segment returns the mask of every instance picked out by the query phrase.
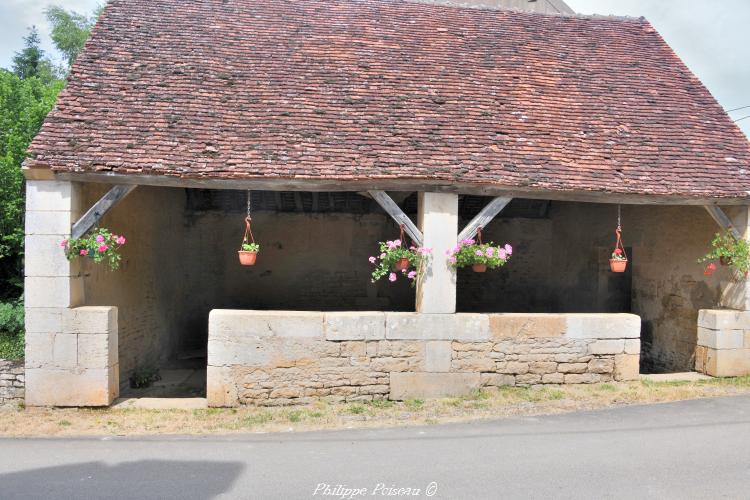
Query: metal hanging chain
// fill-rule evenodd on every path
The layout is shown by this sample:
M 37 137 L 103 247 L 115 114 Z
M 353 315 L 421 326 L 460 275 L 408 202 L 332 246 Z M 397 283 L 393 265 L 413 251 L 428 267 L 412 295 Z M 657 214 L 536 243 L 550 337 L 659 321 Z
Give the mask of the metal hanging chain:
M 618 204 L 617 211 L 617 228 L 621 230 L 621 205 Z
M 248 188 L 247 193 L 247 216 L 250 217 L 250 208 L 252 207 L 253 203 L 252 193 Z

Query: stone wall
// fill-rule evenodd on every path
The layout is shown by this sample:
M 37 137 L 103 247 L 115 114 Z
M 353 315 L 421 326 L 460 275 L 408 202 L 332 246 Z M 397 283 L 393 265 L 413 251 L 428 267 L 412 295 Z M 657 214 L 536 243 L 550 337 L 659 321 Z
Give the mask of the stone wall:
M 24 400 L 25 375 L 24 374 L 24 360 L 8 360 L 0 359 L 0 407 L 5 406 L 17 406 L 22 404 Z
M 353 401 L 383 398 L 400 399 L 457 395 L 488 386 L 582 383 L 638 378 L 640 321 L 637 316 L 626 314 L 437 314 L 366 312 L 327 313 L 318 312 L 215 310 L 210 314 L 208 352 L 208 401 L 210 406 L 302 404 L 320 398 L 339 401 Z

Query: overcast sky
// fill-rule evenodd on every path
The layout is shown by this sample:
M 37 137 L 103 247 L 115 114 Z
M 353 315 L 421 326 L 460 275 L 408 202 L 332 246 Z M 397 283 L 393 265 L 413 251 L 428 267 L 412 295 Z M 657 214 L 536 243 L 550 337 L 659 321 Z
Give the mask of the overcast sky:
M 596 14 L 638 16 L 645 16 L 727 110 L 750 105 L 750 0 L 744 0 L 565 0 L 575 11 L 585 14 Z M 55 4 L 84 13 L 91 13 L 102 0 L 0 0 L 0 67 L 10 67 L 13 53 L 22 48 L 22 38 L 30 25 L 37 25 L 42 36 L 44 49 L 58 62 L 61 58 L 55 53 L 48 36 L 48 27 L 43 14 L 45 7 L 50 4 Z M 750 107 L 729 114 L 735 119 L 750 115 Z M 737 122 L 750 137 L 750 118 Z

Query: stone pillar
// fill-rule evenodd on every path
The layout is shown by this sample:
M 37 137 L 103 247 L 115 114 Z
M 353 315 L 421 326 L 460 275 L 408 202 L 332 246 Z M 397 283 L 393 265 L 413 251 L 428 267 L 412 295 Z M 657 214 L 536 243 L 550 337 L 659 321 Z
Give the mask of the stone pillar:
M 25 358 L 26 380 L 26 404 L 30 406 L 94 406 L 109 405 L 117 392 L 117 376 L 112 376 L 113 369 L 111 341 L 114 340 L 114 357 L 117 353 L 116 309 L 113 317 L 107 312 L 107 322 L 95 333 L 107 333 L 102 339 L 81 338 L 76 330 L 65 326 L 70 310 L 84 303 L 83 282 L 78 261 L 68 262 L 60 243 L 70 237 L 71 226 L 80 214 L 80 186 L 76 183 L 57 181 L 27 180 L 25 256 L 25 292 L 26 337 Z M 92 349 L 102 355 L 100 347 L 92 348 L 92 343 L 106 339 L 104 354 L 107 358 L 105 370 L 94 369 L 91 359 Z M 113 329 L 115 334 L 111 340 L 109 335 Z
M 433 250 L 428 268 L 417 284 L 416 311 L 422 313 L 456 313 L 456 273 L 448 261 L 445 251 L 453 248 L 457 244 L 458 221 L 458 195 L 454 194 L 440 193 L 420 192 L 418 200 L 418 225 L 424 236 L 424 246 Z
M 730 309 L 745 311 L 750 311 L 750 281 L 746 278 L 737 275 L 734 279 L 721 282 L 721 292 L 720 307 Z M 724 210 L 731 219 L 734 226 L 745 239 L 750 239 L 750 207 L 744 206 L 739 207 L 728 207 Z M 717 227 L 717 232 L 721 229 Z

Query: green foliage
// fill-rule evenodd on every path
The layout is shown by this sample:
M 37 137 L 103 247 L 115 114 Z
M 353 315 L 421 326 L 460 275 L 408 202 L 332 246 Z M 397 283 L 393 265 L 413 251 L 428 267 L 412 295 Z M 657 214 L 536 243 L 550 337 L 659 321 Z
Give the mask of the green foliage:
M 456 268 L 460 268 L 470 266 L 476 264 L 483 264 L 492 269 L 500 267 L 506 264 L 512 253 L 512 247 L 506 244 L 503 248 L 492 243 L 477 244 L 474 240 L 462 240 L 453 250 L 449 259 L 452 265 Z
M 103 7 L 98 7 L 91 16 L 86 16 L 73 11 L 68 11 L 58 6 L 50 6 L 45 13 L 47 18 L 51 26 L 51 38 L 56 47 L 64 56 L 67 62 L 68 66 L 71 66 L 83 48 L 98 17 Z
M 26 156 L 28 145 L 39 130 L 46 115 L 52 108 L 59 92 L 63 86 L 63 81 L 46 82 L 36 77 L 22 79 L 7 70 L 0 69 L 0 180 L 0 260 L 0 299 L 14 298 L 19 296 L 22 285 L 22 261 L 24 234 L 24 180 L 21 171 L 21 165 Z
M 81 238 L 66 240 L 61 242 L 68 260 L 73 260 L 77 258 L 88 258 L 93 260 L 97 264 L 106 262 L 112 270 L 118 269 L 120 265 L 121 257 L 119 253 L 120 248 L 125 244 L 126 240 L 123 236 L 111 233 L 107 228 L 100 228 Z
M 735 270 L 744 275 L 750 271 L 750 244 L 743 238 L 736 238 L 730 231 L 723 234 L 717 232 L 711 243 L 712 249 L 698 262 L 708 262 L 718 260 L 722 261 L 728 265 L 732 266 Z
M 141 366 L 136 368 L 129 379 L 130 387 L 136 389 L 149 387 L 152 383 L 161 379 L 158 368 L 150 366 Z
M 260 248 L 259 244 L 255 243 L 243 243 L 242 246 L 242 251 L 259 253 Z
M 24 355 L 24 311 L 23 304 L 19 301 L 14 302 L 0 303 L 0 359 L 21 359 Z

